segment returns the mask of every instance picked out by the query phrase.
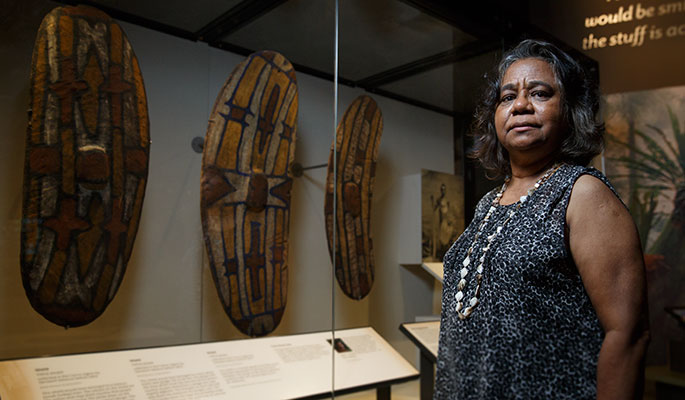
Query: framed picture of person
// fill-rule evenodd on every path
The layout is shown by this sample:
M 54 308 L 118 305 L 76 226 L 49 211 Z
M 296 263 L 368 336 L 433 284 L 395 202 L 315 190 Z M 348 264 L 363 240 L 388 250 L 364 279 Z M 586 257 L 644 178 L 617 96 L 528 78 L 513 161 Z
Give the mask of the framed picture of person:
M 423 169 L 421 173 L 421 196 L 422 262 L 440 262 L 451 245 L 462 232 L 464 228 L 464 193 L 463 178 L 455 175 Z

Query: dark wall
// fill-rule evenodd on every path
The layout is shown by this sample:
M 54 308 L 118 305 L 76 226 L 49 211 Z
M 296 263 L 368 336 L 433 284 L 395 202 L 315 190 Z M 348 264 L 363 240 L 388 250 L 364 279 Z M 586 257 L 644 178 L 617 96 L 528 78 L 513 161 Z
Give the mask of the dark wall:
M 508 47 L 523 37 L 540 38 L 550 40 L 549 36 L 554 37 L 580 53 L 598 62 L 600 87 L 603 94 L 619 93 L 673 86 L 685 85 L 685 0 L 522 0 L 505 2 L 489 1 L 472 5 L 461 11 L 473 19 L 474 14 L 488 15 L 482 8 L 489 8 L 498 21 L 494 26 L 509 26 L 510 32 L 501 32 L 481 20 L 477 25 L 500 37 L 503 47 Z M 473 161 L 464 156 L 470 146 L 470 138 L 466 137 L 470 118 L 468 114 L 455 117 L 455 173 L 465 175 L 465 190 L 466 222 L 470 221 L 475 205 L 482 195 L 502 182 L 487 179 L 483 170 Z M 512 10 L 522 11 L 526 15 L 516 14 Z M 474 35 L 485 34 L 474 30 Z
M 685 84 L 685 73 L 682 68 L 685 63 L 685 0 L 676 0 L 530 0 L 530 22 L 597 60 L 600 66 L 600 86 L 604 94 L 651 89 Z

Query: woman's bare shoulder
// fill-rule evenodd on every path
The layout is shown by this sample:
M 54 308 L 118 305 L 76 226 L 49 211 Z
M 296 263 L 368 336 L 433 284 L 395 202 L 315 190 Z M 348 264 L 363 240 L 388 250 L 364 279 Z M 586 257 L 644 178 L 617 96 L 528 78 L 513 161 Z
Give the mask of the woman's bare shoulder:
M 584 174 L 578 178 L 573 187 L 567 210 L 566 220 L 572 226 L 574 222 L 591 223 L 620 224 L 632 224 L 632 218 L 626 207 L 612 190 L 600 179 L 592 175 Z
M 610 188 L 597 177 L 589 174 L 582 174 L 576 181 L 574 185 L 572 194 L 582 198 L 588 197 L 590 198 L 598 196 L 610 196 L 618 200 Z
M 621 201 L 613 191 L 600 179 L 590 174 L 584 174 L 577 179 L 573 187 L 569 204 L 569 207 L 576 206 L 586 207 L 587 206 L 598 206 L 604 204 L 609 204 L 623 208 L 625 208 Z

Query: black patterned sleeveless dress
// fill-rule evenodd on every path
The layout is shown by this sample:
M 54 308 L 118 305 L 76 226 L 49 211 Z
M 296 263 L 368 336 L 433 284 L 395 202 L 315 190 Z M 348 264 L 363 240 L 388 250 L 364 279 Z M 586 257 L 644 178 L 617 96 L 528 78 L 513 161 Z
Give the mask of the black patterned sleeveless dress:
M 478 228 L 499 188 L 494 189 L 483 197 L 477 206 L 473 221 L 445 255 L 441 321 L 435 392 L 434 399 L 594 399 L 596 395 L 596 365 L 603 337 L 603 331 L 568 249 L 565 228 L 566 212 L 573 185 L 582 174 L 590 174 L 600 179 L 616 193 L 604 175 L 592 168 L 569 165 L 563 165 L 532 194 L 495 238 L 486 257 L 478 305 L 467 319 L 460 321 L 455 310 L 457 286 L 461 264 Z M 517 206 L 513 204 L 497 206 L 474 247 L 474 253 L 484 247 L 488 237 L 506 218 L 506 214 Z M 473 297 L 476 285 L 474 271 L 466 275 L 465 302 Z

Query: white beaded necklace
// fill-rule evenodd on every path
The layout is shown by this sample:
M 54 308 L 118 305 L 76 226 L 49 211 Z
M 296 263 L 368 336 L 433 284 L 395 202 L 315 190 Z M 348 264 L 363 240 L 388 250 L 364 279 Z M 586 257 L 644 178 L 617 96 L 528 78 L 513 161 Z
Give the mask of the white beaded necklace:
M 457 287 L 458 291 L 456 295 L 457 304 L 456 309 L 459 318 L 463 320 L 471 315 L 474 309 L 479 303 L 480 288 L 482 280 L 483 269 L 486 256 L 497 235 L 498 235 L 535 190 L 539 188 L 541 184 L 554 174 L 561 166 L 561 164 L 556 164 L 544 173 L 528 191 L 526 195 L 520 197 L 520 200 L 514 209 L 509 211 L 508 215 L 501 225 L 497 227 L 493 233 L 487 237 L 487 242 L 486 246 L 482 248 L 482 253 L 478 260 L 478 265 L 476 269 L 476 275 L 477 285 L 473 297 L 469 300 L 469 305 L 464 308 L 462 301 L 466 284 L 465 278 L 469 272 L 468 266 L 471 264 L 471 257 L 475 245 L 486 224 L 499 204 L 501 198 L 510 180 L 508 176 L 504 183 L 496 195 L 488 211 L 483 219 L 480 223 L 478 229 L 462 263 L 463 268 L 460 271 L 461 278 Z

